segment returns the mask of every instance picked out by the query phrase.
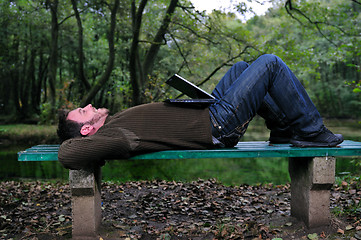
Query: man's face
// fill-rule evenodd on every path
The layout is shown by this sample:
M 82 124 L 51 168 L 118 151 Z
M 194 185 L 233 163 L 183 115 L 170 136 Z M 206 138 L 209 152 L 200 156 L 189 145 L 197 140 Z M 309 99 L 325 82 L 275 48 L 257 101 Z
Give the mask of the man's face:
M 95 109 L 97 108 L 95 108 L 90 104 L 83 108 L 78 108 L 73 110 L 68 114 L 67 119 L 81 123 L 87 123 L 94 124 L 99 121 L 102 117 L 104 117 L 108 115 L 108 109 L 104 108 Z

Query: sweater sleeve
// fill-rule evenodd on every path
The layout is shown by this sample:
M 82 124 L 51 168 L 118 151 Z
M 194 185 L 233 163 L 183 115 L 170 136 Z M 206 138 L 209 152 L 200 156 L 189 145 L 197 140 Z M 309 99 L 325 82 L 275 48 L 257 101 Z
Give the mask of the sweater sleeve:
M 92 169 L 96 166 L 103 165 L 105 160 L 117 158 L 120 159 L 125 159 L 130 157 L 131 152 L 132 148 L 136 147 L 136 139 L 130 139 L 125 132 L 120 129 L 118 129 L 116 137 L 112 136 L 108 136 L 103 134 L 97 134 L 87 137 L 70 139 L 62 143 L 59 149 L 58 154 L 58 158 L 60 162 L 65 168 L 74 169 Z

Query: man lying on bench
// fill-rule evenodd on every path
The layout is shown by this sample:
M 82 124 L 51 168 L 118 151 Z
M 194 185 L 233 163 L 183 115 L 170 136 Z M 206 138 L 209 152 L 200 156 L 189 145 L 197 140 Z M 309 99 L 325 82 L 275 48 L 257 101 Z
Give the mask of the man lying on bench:
M 104 159 L 125 159 L 140 154 L 157 151 L 176 149 L 209 149 L 235 146 L 246 130 L 249 123 L 256 114 L 264 118 L 267 126 L 271 131 L 269 139 L 271 143 L 289 143 L 297 147 L 335 147 L 343 141 L 342 135 L 334 134 L 325 127 L 321 117 L 302 85 L 285 63 L 279 57 L 272 55 L 263 55 L 250 65 L 244 62 L 235 63 L 217 85 L 212 94 L 216 98 L 216 102 L 204 108 L 181 107 L 170 103 L 152 103 L 133 107 L 110 116 L 107 109 L 103 108 L 97 109 L 90 105 L 70 111 L 61 111 L 59 118 L 58 135 L 63 142 L 59 149 L 58 158 L 64 167 L 72 169 L 85 169 L 104 164 Z

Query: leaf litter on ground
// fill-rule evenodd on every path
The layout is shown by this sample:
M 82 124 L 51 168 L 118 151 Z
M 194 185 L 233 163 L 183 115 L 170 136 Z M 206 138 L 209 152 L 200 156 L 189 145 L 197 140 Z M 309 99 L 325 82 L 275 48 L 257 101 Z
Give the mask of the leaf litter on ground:
M 122 183 L 116 183 L 106 182 L 102 183 L 102 211 L 103 217 L 100 235 L 103 239 L 243 239 L 349 239 L 350 236 L 359 240 L 361 225 L 361 211 L 349 211 L 345 217 L 333 217 L 331 226 L 326 228 L 309 230 L 301 223 L 290 216 L 290 184 L 276 186 L 269 184 L 252 186 L 248 185 L 234 186 L 225 186 L 213 179 L 207 180 L 199 180 L 191 182 L 159 181 L 142 181 Z M 71 235 L 71 197 L 68 183 L 55 183 L 36 181 L 25 182 L 15 181 L 2 181 L 0 185 L 0 239 L 69 239 Z M 361 192 L 350 184 L 333 187 L 331 195 L 331 209 L 348 209 L 360 202 Z

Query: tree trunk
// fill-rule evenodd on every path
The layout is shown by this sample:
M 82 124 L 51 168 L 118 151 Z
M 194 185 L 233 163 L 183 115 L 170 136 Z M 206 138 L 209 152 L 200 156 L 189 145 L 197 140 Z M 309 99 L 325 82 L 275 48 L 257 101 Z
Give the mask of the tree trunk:
M 32 113 L 36 113 L 36 108 L 34 108 L 34 97 L 35 99 L 37 98 L 36 83 L 35 70 L 35 66 L 36 50 L 33 48 L 31 51 L 30 59 L 27 77 L 30 85 L 27 91 L 30 93 L 30 98 L 28 102 L 29 108 Z
M 77 22 L 78 30 L 78 50 L 77 48 L 78 56 L 78 78 L 80 79 L 84 86 L 86 90 L 88 90 L 92 87 L 91 86 L 87 79 L 84 69 L 84 60 L 83 41 L 83 31 L 82 22 L 80 17 L 79 12 L 77 8 L 77 1 L 75 0 L 71 0 L 73 8 Z
M 57 17 L 58 1 L 59 0 L 48 0 L 47 3 L 50 8 L 51 15 L 52 19 L 51 24 L 51 37 L 50 56 L 48 76 L 50 93 L 49 91 L 49 93 L 51 106 L 51 112 L 49 118 L 49 120 L 54 118 L 55 117 L 56 107 L 56 76 L 57 72 L 58 50 L 58 42 L 59 26 Z
M 28 57 L 28 51 L 29 45 L 25 43 L 24 45 L 24 49 L 22 51 L 23 55 L 22 62 L 22 71 L 19 72 L 19 83 L 18 88 L 19 96 L 19 100 L 21 104 L 20 107 L 20 119 L 21 121 L 27 119 L 28 115 L 28 101 L 29 93 L 28 95 L 29 88 L 29 84 L 27 75 Z M 26 36 L 25 34 L 26 38 L 28 38 L 27 34 Z
M 113 8 L 111 11 L 111 20 L 110 29 L 108 35 L 109 54 L 107 66 L 105 71 L 97 82 L 92 87 L 86 96 L 82 99 L 81 104 L 81 106 L 84 106 L 91 102 L 92 100 L 105 83 L 107 82 L 110 77 L 114 65 L 115 57 L 114 39 L 116 23 L 116 16 L 119 6 L 119 0 L 116 0 L 114 4 Z
M 155 59 L 160 48 L 163 43 L 164 43 L 165 39 L 164 37 L 169 27 L 170 21 L 171 23 L 171 18 L 174 13 L 175 10 L 178 2 L 178 0 L 171 0 L 166 13 L 164 17 L 161 25 L 159 29 L 152 42 L 154 43 L 150 46 L 150 47 L 146 55 L 145 61 L 144 64 L 144 78 L 146 79 L 147 76 L 152 73 L 152 71 L 154 64 Z
M 30 54 L 30 58 L 26 57 L 25 58 L 23 65 L 24 71 L 23 69 L 23 74 L 21 78 L 22 79 L 20 89 L 22 89 L 21 96 L 20 96 L 22 104 L 21 111 L 21 113 L 22 119 L 26 120 L 34 111 L 32 109 L 32 105 L 30 104 L 31 100 L 34 96 L 34 92 L 31 92 L 33 85 L 35 81 L 35 63 L 36 51 L 35 49 L 31 49 Z
M 139 37 L 142 19 L 144 9 L 146 5 L 148 0 L 142 0 L 139 5 L 138 10 L 136 9 L 135 0 L 133 0 L 131 8 L 132 22 L 132 28 L 133 32 L 132 41 L 130 52 L 129 68 L 132 87 L 133 92 L 132 95 L 133 101 L 133 105 L 138 105 L 142 103 L 142 92 L 143 87 L 141 79 L 142 73 L 142 67 L 139 63 Z
M 39 114 L 40 113 L 40 109 L 41 89 L 43 80 L 45 75 L 46 69 L 46 64 L 44 64 L 44 59 L 42 49 L 40 48 L 38 52 L 39 60 L 39 62 L 37 68 L 37 74 L 38 75 L 34 76 L 34 80 L 32 84 L 32 91 L 31 89 L 32 95 L 31 102 L 32 108 L 36 114 Z
M 138 105 L 143 103 L 143 97 L 144 87 L 148 79 L 148 76 L 151 75 L 156 57 L 159 51 L 160 47 L 164 42 L 164 36 L 168 30 L 172 15 L 173 15 L 177 5 L 178 0 L 171 0 L 166 13 L 164 17 L 160 27 L 157 32 L 153 40 L 151 45 L 146 54 L 145 59 L 143 63 L 140 62 L 139 53 L 139 35 L 141 27 L 142 16 L 147 0 L 142 0 L 139 5 L 137 12 L 136 10 L 135 1 L 133 0 L 132 4 L 133 36 L 131 49 L 130 54 L 130 58 L 129 67 L 131 79 L 133 94 L 133 105 Z
M 19 96 L 19 50 L 19 38 L 15 33 L 13 43 L 11 48 L 13 53 L 13 54 L 9 55 L 12 56 L 13 62 L 15 63 L 15 67 L 10 69 L 10 75 L 12 86 L 10 89 L 12 89 L 13 93 L 12 95 L 16 113 L 15 111 L 16 116 L 19 116 L 21 111 L 20 101 Z

